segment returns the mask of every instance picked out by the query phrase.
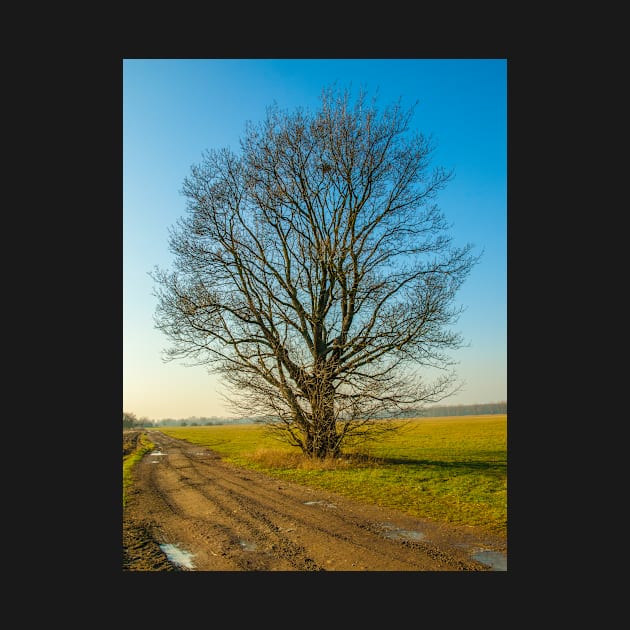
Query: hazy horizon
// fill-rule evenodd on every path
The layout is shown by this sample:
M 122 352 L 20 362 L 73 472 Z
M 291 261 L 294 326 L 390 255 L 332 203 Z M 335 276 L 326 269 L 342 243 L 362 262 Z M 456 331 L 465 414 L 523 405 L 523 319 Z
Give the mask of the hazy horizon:
M 123 413 L 134 413 L 137 420 L 147 419 L 154 422 L 158 422 L 171 420 L 175 421 L 198 420 L 227 420 L 234 419 L 234 416 L 228 415 L 198 415 L 194 414 L 185 416 L 167 416 L 159 418 L 150 417 L 145 414 L 141 415 L 127 409 L 123 409 Z M 505 404 L 507 407 L 507 400 L 502 400 L 498 401 L 490 401 L 482 403 L 452 403 L 444 402 L 428 405 L 424 408 L 427 412 L 433 409 L 438 410 L 443 408 L 456 407 L 467 407 L 491 405 L 500 405 Z M 253 418 L 257 416 L 243 416 L 246 418 Z

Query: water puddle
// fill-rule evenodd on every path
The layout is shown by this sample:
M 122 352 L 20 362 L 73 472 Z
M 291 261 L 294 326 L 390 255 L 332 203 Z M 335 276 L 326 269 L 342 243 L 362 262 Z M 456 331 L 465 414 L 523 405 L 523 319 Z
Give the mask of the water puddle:
M 385 537 L 394 540 L 401 540 L 418 541 L 424 539 L 425 535 L 421 532 L 416 530 L 406 530 L 398 528 L 391 523 L 388 522 L 381 525 L 385 531 Z
M 396 530 L 390 531 L 385 534 L 385 537 L 394 540 L 409 540 L 416 541 L 424 539 L 424 535 L 421 531 L 405 530 L 401 530 L 400 529 Z
M 242 540 L 240 540 L 239 543 L 244 550 L 247 551 L 256 551 L 258 547 L 257 546 L 256 544 L 248 541 Z
M 150 453 L 150 456 L 164 456 L 167 454 L 165 453 L 164 453 L 156 451 L 157 452 L 154 452 Z
M 472 558 L 490 567 L 496 571 L 507 571 L 507 556 L 503 553 L 487 550 L 485 551 L 480 551 L 472 554 Z
M 333 504 L 329 503 L 326 503 L 326 502 L 322 500 L 317 500 L 319 501 L 308 501 L 303 503 L 306 505 L 324 505 L 325 507 L 332 508 L 336 508 L 337 506 Z
M 194 565 L 192 561 L 193 554 L 179 548 L 173 544 L 169 543 L 167 544 L 160 544 L 160 547 L 167 557 L 174 565 L 183 567 L 187 569 L 193 569 Z

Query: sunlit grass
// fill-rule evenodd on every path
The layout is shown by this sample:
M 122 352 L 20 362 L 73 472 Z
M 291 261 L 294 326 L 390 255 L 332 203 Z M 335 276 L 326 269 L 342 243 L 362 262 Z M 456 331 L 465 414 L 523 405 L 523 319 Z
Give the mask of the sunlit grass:
M 303 457 L 300 451 L 265 435 L 263 427 L 256 425 L 228 425 L 197 427 L 166 427 L 159 429 L 167 434 L 216 451 L 227 461 L 245 467 L 256 469 L 278 478 L 335 492 L 356 500 L 397 509 L 414 516 L 465 525 L 473 525 L 501 535 L 507 534 L 507 415 L 489 415 L 414 419 L 406 422 L 404 428 L 386 441 L 361 448 L 349 450 L 344 458 L 319 462 Z

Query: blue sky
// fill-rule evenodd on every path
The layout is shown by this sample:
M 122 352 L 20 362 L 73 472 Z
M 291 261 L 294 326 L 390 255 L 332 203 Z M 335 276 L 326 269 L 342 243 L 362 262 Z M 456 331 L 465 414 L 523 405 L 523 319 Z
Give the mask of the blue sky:
M 229 147 L 237 152 L 246 121 L 262 121 L 267 107 L 276 101 L 281 108 L 317 107 L 322 88 L 336 82 L 340 87 L 365 88 L 370 96 L 377 94 L 381 108 L 401 98 L 404 107 L 417 103 L 413 123 L 417 130 L 433 137 L 437 145 L 432 164 L 454 169 L 455 177 L 436 200 L 451 225 L 456 244 L 472 243 L 483 256 L 458 294 L 457 302 L 466 308 L 456 327 L 470 345 L 452 354 L 465 388 L 442 404 L 480 403 L 507 400 L 507 60 L 499 59 L 126 59 L 122 61 L 123 105 L 123 410 L 153 419 L 221 416 L 229 415 L 221 399 L 222 384 L 202 367 L 187 367 L 179 363 L 163 363 L 161 353 L 169 341 L 152 326 L 156 300 L 152 294 L 154 284 L 148 274 L 154 266 L 171 267 L 172 257 L 168 249 L 168 230 L 185 211 L 185 198 L 179 193 L 192 165 L 199 163 L 205 150 Z

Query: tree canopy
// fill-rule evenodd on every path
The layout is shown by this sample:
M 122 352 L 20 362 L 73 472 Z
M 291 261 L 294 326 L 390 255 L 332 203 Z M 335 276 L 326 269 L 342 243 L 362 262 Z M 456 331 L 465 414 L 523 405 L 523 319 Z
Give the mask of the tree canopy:
M 166 360 L 183 359 L 221 374 L 232 402 L 245 415 L 262 415 L 276 434 L 312 457 L 338 456 L 343 444 L 377 437 L 392 427 L 385 418 L 420 404 L 442 400 L 458 388 L 449 352 L 461 346 L 464 340 L 452 328 L 461 310 L 455 304 L 456 293 L 477 261 L 470 244 L 455 246 L 445 219 L 434 200 L 454 173 L 429 164 L 435 147 L 430 138 L 411 130 L 412 111 L 395 102 L 381 111 L 362 91 L 354 100 L 349 90 L 324 89 L 316 112 L 300 108 L 290 113 L 272 105 L 261 123 L 247 123 L 238 154 L 225 148 L 205 151 L 201 163 L 192 167 L 182 186 L 188 210 L 171 230 L 169 243 L 175 260 L 173 270 L 153 270 L 157 298 L 156 325 L 172 342 L 165 354 Z M 427 368 L 441 375 L 429 382 L 424 375 Z

